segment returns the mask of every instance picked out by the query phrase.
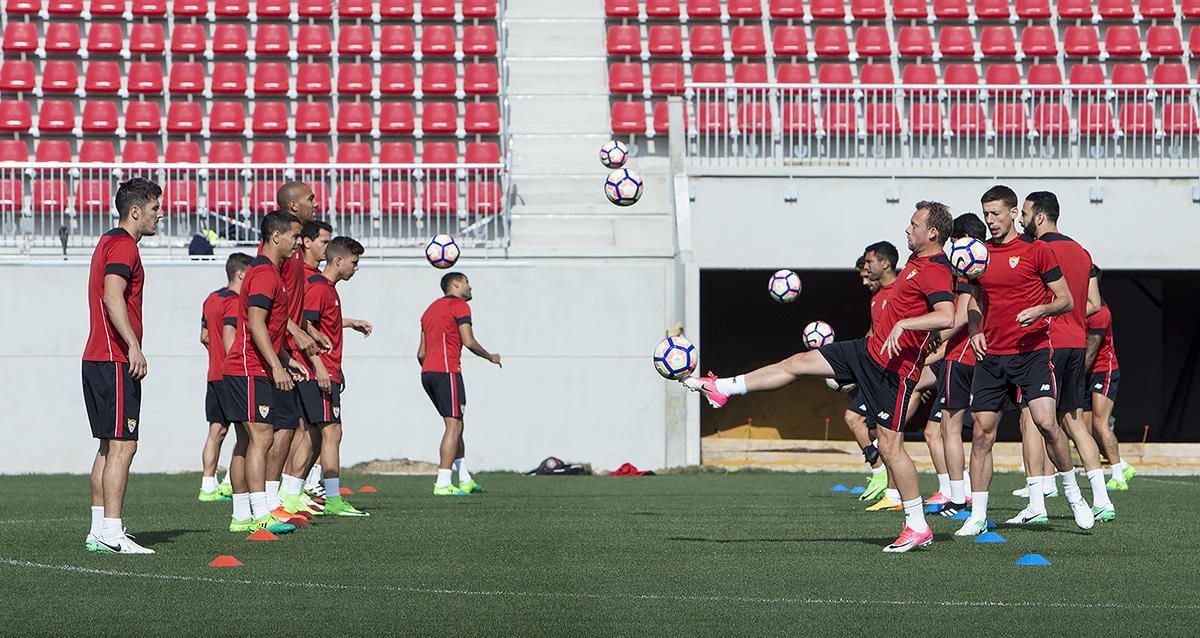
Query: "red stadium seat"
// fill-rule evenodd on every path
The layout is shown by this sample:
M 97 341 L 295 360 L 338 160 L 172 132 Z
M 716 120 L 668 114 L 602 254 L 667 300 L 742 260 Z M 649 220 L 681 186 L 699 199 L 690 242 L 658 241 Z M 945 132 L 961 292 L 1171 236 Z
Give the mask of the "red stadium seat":
M 426 164 L 454 164 L 458 163 L 457 147 L 455 143 L 451 142 L 428 142 L 424 144 L 421 159 L 421 163 Z
M 122 0 L 90 0 L 88 11 L 92 16 L 110 17 L 115 16 L 122 16 L 126 10 L 126 3 Z
M 253 103 L 252 120 L 252 130 L 255 134 L 274 135 L 284 135 L 288 131 L 290 119 L 287 105 L 282 102 L 273 102 L 257 101 Z
M 671 19 L 680 17 L 680 2 L 677 0 L 646 0 L 645 9 L 647 17 L 654 19 Z
M 210 144 L 208 161 L 213 163 L 230 164 L 240 164 L 245 162 L 244 150 L 241 142 L 233 141 L 217 141 Z
M 649 28 L 647 46 L 649 54 L 653 56 L 679 57 L 683 53 L 682 40 L 682 31 L 678 25 L 654 25 Z M 640 37 L 637 33 L 637 27 L 630 27 L 634 31 L 634 36 L 637 40 L 634 48 L 629 54 L 640 54 Z M 610 54 L 614 53 L 610 47 Z
M 217 17 L 228 18 L 243 18 L 248 16 L 250 12 L 249 4 L 249 0 L 216 0 L 213 11 Z
M 865 64 L 860 68 L 859 75 L 859 83 L 865 85 L 891 85 L 895 84 L 895 77 L 890 63 L 885 63 L 881 64 Z
M 297 13 L 300 18 L 330 18 L 333 13 L 333 6 L 332 0 L 298 0 Z
M 498 134 L 500 130 L 500 118 L 498 106 L 495 102 L 478 102 L 465 104 L 464 128 L 467 134 Z
M 430 95 L 454 95 L 457 90 L 457 72 L 454 63 L 424 63 L 422 70 L 421 84 L 423 93 Z
M 1029 132 L 1028 117 L 1024 104 L 1020 102 L 1001 102 L 994 107 L 992 119 L 994 132 L 998 135 L 1008 137 L 1024 136 Z
M 426 180 L 422 193 L 422 209 L 428 214 L 436 214 L 451 215 L 457 213 L 457 196 L 456 183 L 450 180 L 444 181 Z
M 761 0 L 728 0 L 726 7 L 726 12 L 731 19 L 757 19 L 762 17 L 762 5 Z
M 237 23 L 218 23 L 213 31 L 211 48 L 214 55 L 233 55 L 242 56 L 246 54 L 249 46 L 249 38 L 246 25 Z M 288 49 L 286 30 L 282 45 L 278 40 L 278 27 L 284 25 L 264 25 L 260 28 L 256 42 L 256 53 L 266 54 L 273 53 L 286 53 Z M 275 36 L 275 40 L 270 39 L 273 32 Z
M 695 83 L 725 83 L 728 79 L 726 73 L 724 64 L 718 63 L 697 63 L 692 65 L 692 81 Z
M 248 197 L 249 202 L 248 206 L 250 211 L 259 214 L 266 214 L 278 208 L 276 201 L 276 195 L 278 188 L 282 186 L 282 181 L 276 177 L 277 172 L 273 170 L 271 174 L 261 174 L 251 182 Z M 252 152 L 251 163 L 256 164 L 273 164 L 282 162 L 260 161 L 254 158 L 254 152 L 262 145 L 256 145 Z
M 32 53 L 37 50 L 39 41 L 37 24 L 32 22 L 21 22 L 9 21 L 4 28 L 2 49 L 4 53 Z M 78 50 L 78 27 L 76 26 L 75 48 L 71 50 Z M 49 40 L 50 34 L 48 26 L 47 39 Z
M 887 18 L 887 7 L 884 0 L 851 0 L 850 7 L 851 15 L 857 20 L 882 20 Z
M 938 83 L 937 67 L 930 64 L 925 64 L 911 63 L 905 65 L 902 71 L 901 81 L 905 86 L 918 85 L 933 85 Z M 919 93 L 924 90 L 918 90 Z
M 256 66 L 254 80 L 254 91 L 256 95 L 286 95 L 290 89 L 290 72 L 287 64 L 280 62 L 258 62 Z
M 91 54 L 119 54 L 124 46 L 124 36 L 121 24 L 96 22 L 88 29 L 87 46 L 86 50 Z
M 213 102 L 210 108 L 208 124 L 209 132 L 216 135 L 240 135 L 245 132 L 246 116 L 244 107 L 241 102 Z
M 1060 19 L 1077 20 L 1089 20 L 1093 17 L 1094 13 L 1091 0 L 1057 0 L 1057 13 Z
M 1111 84 L 1115 86 L 1139 86 L 1147 84 L 1147 76 L 1144 67 L 1139 63 L 1132 64 L 1116 64 L 1112 66 Z
M 614 94 L 641 94 L 644 90 L 642 68 L 640 63 L 623 63 L 619 62 L 609 65 L 609 93 Z
M 159 157 L 156 143 L 148 141 L 128 141 L 123 144 L 121 160 L 122 163 L 155 163 L 159 162 Z
M 720 56 L 724 55 L 725 42 L 721 27 L 716 25 L 698 25 L 691 28 L 689 34 L 689 51 L 694 56 L 703 57 Z
M 340 0 L 338 3 L 338 14 L 340 18 L 363 19 L 368 19 L 372 17 L 375 3 L 371 0 Z M 394 1 L 381 3 L 382 4 L 396 4 Z M 412 4 L 412 0 L 406 0 L 411 8 Z M 406 17 L 411 18 L 411 13 Z
M 43 67 L 41 77 L 41 88 L 44 93 L 74 93 L 78 87 L 79 72 L 75 62 L 66 60 L 48 60 Z
M 1189 75 L 1187 66 L 1181 63 L 1163 63 L 1155 66 L 1152 73 L 1152 82 L 1156 85 L 1181 85 L 1189 83 Z
M 415 50 L 415 39 L 413 30 L 410 25 L 383 25 L 380 34 L 380 54 L 390 56 L 411 56 Z
M 891 55 L 891 45 L 887 26 L 861 26 L 856 30 L 855 45 L 856 53 L 862 57 L 886 57 Z
M 1113 124 L 1111 111 L 1108 104 L 1104 102 L 1085 102 L 1080 105 L 1078 115 L 1079 135 L 1111 135 L 1115 130 Z
M 769 134 L 772 130 L 772 126 L 770 106 L 768 102 L 749 101 L 740 103 L 737 113 L 738 130 L 743 134 Z
M 469 181 L 467 185 L 466 204 L 468 212 L 484 215 L 497 214 L 503 209 L 503 190 L 501 184 L 495 181 Z
M 683 64 L 675 62 L 652 63 L 650 70 L 650 91 L 656 95 L 682 95 L 684 91 L 685 77 Z
M 1138 27 L 1131 25 L 1113 25 L 1108 28 L 1105 39 L 1105 50 L 1109 57 L 1138 57 L 1142 54 L 1140 37 Z
M 776 56 L 806 56 L 809 50 L 806 33 L 802 26 L 779 26 L 774 29 L 772 38 L 773 44 L 773 51 Z
M 1031 57 L 1048 57 L 1057 55 L 1058 50 L 1057 43 L 1057 37 L 1052 27 L 1042 25 L 1026 26 L 1021 32 L 1021 49 L 1024 55 Z
M 47 5 L 47 11 L 50 16 L 78 16 L 82 13 L 84 4 L 82 0 L 48 0 Z
M 497 17 L 498 13 L 496 0 L 462 0 L 461 7 L 462 16 L 467 19 L 491 19 Z
M 413 182 L 406 179 L 401 178 L 394 180 L 385 180 L 381 188 L 381 209 L 384 214 L 391 215 L 401 215 L 411 213 L 415 208 L 415 191 Z
M 294 129 L 297 135 L 325 135 L 330 133 L 332 120 L 329 105 L 323 102 L 301 102 L 296 104 L 295 122 Z
M 242 182 L 237 179 L 223 179 L 218 178 L 209 180 L 207 193 L 208 203 L 208 209 L 212 212 L 224 215 L 232 215 L 241 211 L 243 207 Z M 220 174 L 228 176 L 233 174 L 227 171 Z
M 868 134 L 876 136 L 887 136 L 898 135 L 901 130 L 899 113 L 895 104 L 888 102 L 871 102 L 865 106 L 865 127 Z
M 1009 5 L 1009 0 L 975 0 L 974 7 L 975 16 L 980 20 L 1008 20 L 1012 14 Z
M 193 141 L 169 141 L 165 149 L 165 161 L 169 163 L 199 163 L 201 160 L 201 151 L 198 143 Z
M 288 25 L 268 23 L 259 25 L 255 33 L 255 40 L 254 49 L 256 56 L 285 56 L 291 53 L 291 35 Z M 216 36 L 214 36 L 214 51 L 216 48 Z M 218 30 L 224 25 L 218 25 Z
M 382 67 L 380 78 L 380 92 L 385 95 L 412 95 L 415 90 L 415 72 L 412 64 L 404 63 L 384 63 Z
M 346 95 L 369 95 L 374 88 L 374 74 L 370 64 L 362 63 L 347 63 L 339 65 L 337 76 L 337 89 L 339 94 Z
M 815 133 L 817 129 L 815 112 L 811 103 L 807 102 L 785 102 L 782 107 L 781 118 L 781 126 L 784 132 L 793 135 L 807 135 Z
M 85 89 L 86 93 L 111 94 L 117 93 L 122 89 L 121 82 L 123 71 L 117 62 L 102 60 L 90 62 L 87 66 L 85 74 Z
M 735 83 L 746 84 L 766 84 L 769 80 L 768 70 L 766 64 L 762 63 L 741 63 L 734 66 L 733 80 Z
M 978 87 L 979 81 L 979 77 L 978 72 L 974 64 L 948 64 L 944 66 L 943 75 L 943 82 L 946 87 L 969 87 L 973 89 Z
M 35 152 L 35 161 L 40 163 L 63 162 L 68 162 L 72 161 L 72 153 L 70 143 L 64 140 L 42 140 L 38 142 Z
M 185 134 L 200 133 L 203 128 L 203 117 L 201 105 L 195 102 L 181 102 L 173 101 L 168 105 L 167 118 L 167 133 Z
M 1137 102 L 1139 103 L 1126 103 L 1121 106 L 1119 117 L 1119 128 L 1126 135 L 1146 136 L 1155 133 L 1155 125 L 1154 109 L 1151 104 Z
M 1016 49 L 1015 36 L 1012 28 L 1008 26 L 983 26 L 980 31 L 980 53 L 986 57 L 1012 57 L 1016 55 Z
M 76 116 L 73 102 L 60 100 L 43 100 L 39 110 L 37 127 L 40 133 L 71 133 L 76 124 Z
M 255 14 L 258 18 L 275 19 L 283 19 L 288 18 L 291 12 L 291 4 L 290 0 L 256 0 L 255 5 Z
M 32 125 L 32 110 L 28 100 L 8 100 L 0 99 L 0 131 L 14 133 L 21 133 L 28 132 Z
M 383 133 L 408 135 L 414 132 L 416 119 L 413 104 L 404 102 L 382 103 L 380 111 L 380 132 Z M 453 104 L 449 104 L 452 118 L 449 124 L 450 132 L 456 127 L 456 114 L 453 110 Z M 442 132 L 443 125 L 439 125 L 434 132 Z M 436 103 L 444 105 L 448 103 Z M 426 109 L 428 114 L 428 104 Z
M 330 160 L 329 148 L 325 142 L 300 142 L 295 145 L 295 149 L 293 155 L 293 160 L 299 164 L 327 164 Z
M 206 15 L 209 3 L 205 0 L 173 0 L 171 13 L 178 17 L 202 17 Z
M 1189 32 L 1188 47 L 1189 52 L 1193 57 L 1200 56 L 1200 26 L 1192 26 Z
M 42 10 L 42 0 L 8 0 L 5 4 L 4 12 L 9 15 L 32 15 L 36 14 Z
M 847 57 L 850 51 L 848 38 L 845 27 L 841 26 L 823 25 L 814 28 L 813 47 L 815 54 L 819 57 Z
M 171 35 L 170 51 L 176 55 L 196 55 L 203 54 L 207 47 L 207 34 L 203 25 L 182 23 L 174 25 Z
M 1145 19 L 1173 19 L 1176 14 L 1174 0 L 1140 0 L 1139 5 L 1139 14 Z M 1200 11 L 1196 10 L 1194 1 L 1183 0 L 1182 4 L 1183 12 L 1186 17 L 1193 18 L 1200 15 Z
M 1015 4 L 1017 16 L 1024 20 L 1043 20 L 1050 19 L 1052 16 L 1049 0 L 1015 0 Z
M 379 13 L 381 18 L 392 20 L 409 20 L 413 18 L 415 14 L 415 8 L 413 0 L 383 0 L 379 5 Z M 366 15 L 370 16 L 370 3 L 365 1 L 366 7 Z
M 810 0 L 809 4 L 811 17 L 815 20 L 831 20 L 842 21 L 845 17 L 845 5 L 843 0 Z
M 296 50 L 299 55 L 319 56 L 331 54 L 332 50 L 332 35 L 328 25 L 320 24 L 300 25 L 296 40 Z
M 822 113 L 823 127 L 827 135 L 845 137 L 855 135 L 857 128 L 857 115 L 854 103 L 835 102 L 826 104 Z
M 0 91 L 24 93 L 33 91 L 37 74 L 32 61 L 6 60 L 0 66 Z
M 464 55 L 477 56 L 496 56 L 498 49 L 498 42 L 495 27 L 491 25 L 470 25 L 464 27 L 462 35 L 462 50 Z
M 99 163 L 115 163 L 116 159 L 116 153 L 112 142 L 105 140 L 85 140 L 80 144 L 78 161 L 82 162 Z
M 453 19 L 455 16 L 455 4 L 454 0 L 421 0 L 421 16 L 426 19 L 443 20 Z
M 342 103 L 338 105 L 336 129 L 338 133 L 355 135 L 364 134 L 370 134 L 373 128 L 373 115 L 370 103 L 360 102 L 358 103 Z
M 933 7 L 934 15 L 940 20 L 967 20 L 970 16 L 970 11 L 968 7 L 967 0 L 933 0 Z
M 1183 47 L 1179 30 L 1172 25 L 1158 25 L 1149 27 L 1146 33 L 1146 45 L 1147 53 L 1153 57 L 1175 57 L 1183 55 Z
M 145 17 L 165 17 L 167 12 L 167 4 L 166 0 L 133 0 L 131 10 L 132 16 Z
M 165 38 L 163 25 L 156 23 L 136 23 L 131 26 L 129 46 L 130 53 L 136 55 L 161 55 L 165 50 Z
M 207 74 L 202 63 L 184 62 L 174 62 L 171 66 L 168 82 L 169 90 L 173 95 L 183 95 L 200 94 L 205 90 Z
M 783 84 L 810 84 L 812 81 L 811 72 L 807 63 L 785 63 L 778 66 L 776 70 L 776 78 L 778 83 Z
M 456 53 L 457 39 L 454 27 L 450 25 L 425 25 L 421 32 L 421 51 L 423 56 L 452 56 Z
M 963 136 L 979 136 L 986 133 L 986 120 L 982 106 L 978 104 L 966 103 L 957 103 L 950 106 L 949 117 L 950 131 L 956 135 Z
M 112 209 L 113 204 L 110 178 L 100 177 L 98 171 L 93 170 L 84 170 L 85 177 L 77 181 L 75 200 L 75 207 L 78 212 L 92 214 L 109 213 Z
M 613 25 L 608 28 L 606 41 L 607 45 L 607 54 L 612 55 L 641 55 L 641 36 L 637 25 Z M 655 27 L 651 27 L 651 35 L 653 35 Z
M 766 52 L 765 36 L 761 26 L 755 25 L 734 26 L 731 30 L 730 48 L 733 56 L 764 56 Z
M 154 101 L 147 102 L 128 102 L 125 111 L 125 132 L 133 134 L 157 134 L 161 128 L 161 110 L 158 102 Z
M 1100 55 L 1100 45 L 1098 32 L 1094 26 L 1068 26 L 1064 32 L 1063 41 L 1065 54 L 1069 57 L 1094 57 Z
M 610 117 L 611 128 L 614 133 L 625 134 L 646 134 L 646 115 L 644 103 L 637 101 L 632 102 L 617 102 L 612 105 Z
M 216 62 L 212 68 L 212 79 L 211 92 L 215 95 L 244 95 L 247 89 L 248 81 L 245 65 L 239 62 Z
M 769 5 L 769 14 L 772 18 L 781 20 L 804 19 L 804 7 L 803 0 L 770 0 Z
M 1029 66 L 1027 72 L 1027 83 L 1030 85 L 1063 85 L 1063 80 L 1061 72 L 1057 64 L 1051 63 L 1047 64 L 1034 64 Z
M 690 19 L 697 20 L 709 20 L 720 19 L 722 14 L 721 4 L 720 0 L 686 0 L 687 15 Z
M 80 50 L 81 44 L 80 29 L 78 24 L 73 22 L 51 22 L 46 25 L 44 49 L 46 53 L 52 53 L 75 54 Z M 10 22 L 9 27 L 15 24 Z M 36 36 L 36 26 L 34 32 Z M 6 35 L 6 45 L 8 40 Z
M 931 32 L 928 27 L 920 26 L 901 26 L 898 32 L 898 52 L 901 57 L 928 57 L 933 55 L 933 45 Z
M 652 112 L 652 123 L 655 134 L 667 134 L 669 131 L 669 114 L 666 102 L 659 102 L 654 104 Z M 690 125 L 688 120 L 686 103 L 684 106 L 684 120 L 683 118 L 685 132 L 689 129 Z
M 943 57 L 972 57 L 975 52 L 973 37 L 970 28 L 966 26 L 943 26 L 940 31 L 938 48 Z
M 605 16 L 609 18 L 637 18 L 639 15 L 639 4 L 638 0 L 605 0 Z
M 929 12 L 926 0 L 892 0 L 892 11 L 895 18 L 901 20 L 911 20 L 926 19 Z
M 301 63 L 298 67 L 296 92 L 301 95 L 328 95 L 332 89 L 332 74 L 329 66 L 324 63 Z
M 54 178 L 39 178 L 33 182 L 32 193 L 32 208 L 35 212 L 52 213 L 60 213 L 64 211 L 67 205 L 67 184 L 65 180 Z M 38 153 L 40 154 L 42 147 L 54 143 L 53 141 L 44 141 L 38 145 Z M 69 161 L 69 147 L 67 147 L 67 159 L 54 161 Z M 67 142 L 61 142 L 65 148 Z M 46 160 L 38 159 L 39 163 Z
M 984 81 L 991 93 L 995 95 L 1012 95 L 1021 93 L 1019 88 L 996 88 L 1006 86 L 1015 87 L 1021 84 L 1021 74 L 1019 65 L 1009 63 L 1003 64 L 991 64 L 986 66 Z
M 1164 133 L 1168 135 L 1194 135 L 1198 132 L 1196 111 L 1190 103 L 1184 102 L 1166 103 L 1163 108 L 1162 124 Z
M 1135 16 L 1132 0 L 1099 0 L 1098 5 L 1098 12 L 1101 17 L 1106 20 L 1132 20 Z
M 466 145 L 464 162 L 468 164 L 502 164 L 499 145 L 493 142 L 471 142 Z

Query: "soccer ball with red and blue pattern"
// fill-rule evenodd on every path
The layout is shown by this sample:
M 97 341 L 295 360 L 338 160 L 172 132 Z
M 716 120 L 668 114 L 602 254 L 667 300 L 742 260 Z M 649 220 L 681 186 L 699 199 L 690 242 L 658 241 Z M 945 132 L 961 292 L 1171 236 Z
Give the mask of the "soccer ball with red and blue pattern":
M 774 300 L 780 303 L 791 303 L 797 298 L 801 291 L 802 286 L 799 276 L 791 270 L 784 269 L 778 271 L 773 274 L 769 282 L 769 293 Z
M 975 279 L 979 277 L 985 272 L 989 262 L 989 253 L 985 243 L 972 237 L 964 237 L 952 241 L 949 257 L 954 270 L 960 275 L 969 279 Z
M 806 325 L 803 330 L 803 338 L 805 343 L 809 349 L 816 349 L 833 342 L 835 334 L 833 328 L 827 323 L 823 321 L 813 321 Z
M 631 206 L 639 201 L 643 191 L 643 181 L 639 174 L 628 168 L 618 168 L 610 173 L 606 179 L 604 186 L 604 191 L 609 201 L 615 205 L 623 207 Z
M 658 345 L 654 353 L 653 362 L 656 371 L 663 377 L 669 380 L 680 380 L 690 375 L 696 368 L 698 361 L 697 347 L 683 336 L 673 336 L 665 339 Z
M 430 264 L 436 268 L 445 269 L 452 267 L 457 261 L 460 255 L 460 249 L 453 237 L 447 234 L 437 234 L 430 240 L 425 249 L 425 255 Z
M 626 145 L 617 140 L 610 140 L 602 146 L 599 153 L 600 161 L 606 168 L 613 169 L 621 168 L 626 162 L 628 158 L 628 149 Z

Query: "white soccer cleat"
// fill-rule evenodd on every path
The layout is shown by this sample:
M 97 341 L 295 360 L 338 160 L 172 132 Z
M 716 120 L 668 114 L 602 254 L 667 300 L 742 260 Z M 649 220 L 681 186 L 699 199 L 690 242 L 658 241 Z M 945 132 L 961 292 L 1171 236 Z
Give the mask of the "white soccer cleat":
M 1019 498 L 1028 498 L 1029 494 L 1028 487 L 1024 487 L 1012 491 L 1012 495 Z
M 1095 525 L 1095 516 L 1090 507 L 1085 500 L 1081 499 L 1070 503 L 1076 524 L 1080 529 L 1089 530 Z
M 156 554 L 154 550 L 142 546 L 136 543 L 131 536 L 124 534 L 120 538 L 114 539 L 97 538 L 97 552 L 101 553 L 124 554 Z
M 1011 519 L 1007 519 L 1006 524 L 1015 525 L 1024 525 L 1048 523 L 1048 517 L 1045 511 L 1037 512 L 1031 510 L 1027 507 Z
M 955 532 L 955 536 L 964 537 L 969 537 L 978 536 L 986 532 L 988 528 L 986 520 L 968 518 L 960 529 Z

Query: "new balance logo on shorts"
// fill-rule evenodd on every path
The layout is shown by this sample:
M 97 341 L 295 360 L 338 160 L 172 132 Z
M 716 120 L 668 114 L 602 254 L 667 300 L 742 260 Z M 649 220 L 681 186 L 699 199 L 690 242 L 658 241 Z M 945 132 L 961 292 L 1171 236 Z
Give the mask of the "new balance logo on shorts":
M 1103 389 L 1103 384 L 1099 383 L 1098 383 L 1093 386 L 1095 390 L 1100 391 L 1104 390 Z
M 891 416 L 889 413 L 881 411 L 877 415 L 880 419 L 885 421 L 889 420 Z
M 864 411 L 868 408 L 867 407 L 865 403 L 858 405 L 859 409 L 860 410 Z
M 1040 389 L 1042 391 L 1049 391 L 1051 388 L 1049 384 L 1043 384 Z

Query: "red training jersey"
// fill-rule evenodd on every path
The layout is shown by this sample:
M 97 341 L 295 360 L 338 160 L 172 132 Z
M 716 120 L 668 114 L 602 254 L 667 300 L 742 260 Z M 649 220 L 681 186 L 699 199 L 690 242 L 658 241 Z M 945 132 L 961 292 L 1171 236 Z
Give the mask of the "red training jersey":
M 297 325 L 303 327 L 305 294 L 307 287 L 307 282 L 315 275 L 320 276 L 320 271 L 315 267 L 309 265 L 301 259 L 300 262 L 302 278 L 298 288 L 299 292 L 296 296 L 300 301 L 300 316 L 288 315 Z M 289 332 L 286 341 L 287 347 L 292 357 L 302 364 L 312 378 L 315 372 L 308 357 L 295 346 L 295 340 Z M 286 272 L 288 268 L 287 264 L 293 262 L 291 257 L 288 261 L 284 263 L 284 282 L 289 282 L 288 276 L 295 274 Z M 294 289 L 289 285 L 289 293 Z
M 202 307 L 201 325 L 208 330 L 209 341 L 207 347 L 209 364 L 207 377 L 207 381 L 216 381 L 222 379 L 222 366 L 226 355 L 222 336 L 224 326 L 237 326 L 238 305 L 239 295 L 226 286 L 209 294 Z
M 252 261 L 243 281 L 238 304 L 237 330 L 234 342 L 222 366 L 223 375 L 244 377 L 270 376 L 264 365 L 265 358 L 258 350 L 249 331 L 248 308 L 255 307 L 267 310 L 267 328 L 272 347 L 277 354 L 282 349 L 287 333 L 286 301 L 288 292 L 280 275 L 280 270 L 265 256 L 259 255 Z
M 868 351 L 878 365 L 898 374 L 902 378 L 917 379 L 924 364 L 925 353 L 924 349 L 930 334 L 924 331 L 906 330 L 899 339 L 900 352 L 895 356 L 882 352 L 883 344 L 896 324 L 901 320 L 927 314 L 937 302 L 954 302 L 953 287 L 954 281 L 950 262 L 944 254 L 940 252 L 931 256 L 912 255 L 890 288 L 890 292 L 882 302 L 879 320 L 874 323 L 872 333 L 868 341 Z
M 976 362 L 974 351 L 970 346 L 969 339 L 969 331 L 965 325 L 947 340 L 945 360 L 966 365 L 974 366 Z M 956 278 L 955 291 L 956 297 L 964 294 L 971 295 L 972 287 L 969 281 L 961 277 Z
M 421 316 L 421 327 L 426 349 L 426 354 L 422 366 L 422 372 L 442 372 L 461 373 L 461 352 L 462 344 L 458 326 L 472 323 L 470 307 L 465 300 L 455 297 L 447 296 L 434 301 Z
M 1089 334 L 1101 336 L 1101 342 L 1094 361 L 1089 372 L 1111 372 L 1117 370 L 1119 366 L 1114 347 L 1112 323 L 1112 316 L 1108 306 L 1104 303 L 1100 310 L 1087 318 L 1087 329 Z
M 1065 349 L 1086 347 L 1086 311 L 1089 282 L 1094 270 L 1094 266 L 1090 253 L 1074 240 L 1059 233 L 1044 233 L 1040 240 L 1047 243 L 1057 260 L 1074 302 L 1074 307 L 1070 312 L 1051 318 L 1049 335 L 1052 347 Z
M 1030 307 L 1047 303 L 1054 298 L 1046 284 L 1062 278 L 1062 272 L 1048 244 L 1021 235 L 1004 244 L 989 241 L 989 266 L 977 280 L 980 291 L 980 306 L 983 316 L 981 328 L 985 337 L 988 354 L 1005 355 L 1022 353 L 1050 347 L 1048 319 L 1038 321 L 1027 327 L 1020 325 L 1015 318 L 1020 312 Z
M 886 300 L 894 284 L 894 280 L 892 283 L 882 286 L 872 294 L 870 305 L 870 316 L 872 327 L 879 323 Z
M 329 352 L 320 354 L 320 359 L 333 382 L 344 383 L 341 369 L 342 353 L 342 325 L 343 319 L 339 296 L 333 283 L 322 274 L 318 272 L 307 279 L 306 283 L 303 308 L 303 319 L 328 336 L 332 346 Z
M 128 232 L 119 227 L 102 234 L 92 255 L 87 293 L 89 313 L 89 334 L 82 357 L 83 361 L 99 361 L 128 362 L 128 345 L 116 331 L 104 306 L 104 281 L 107 275 L 116 275 L 125 279 L 127 284 L 124 293 L 126 308 L 132 329 L 140 345 L 143 333 L 142 312 L 142 296 L 144 281 L 144 273 L 136 242 Z

